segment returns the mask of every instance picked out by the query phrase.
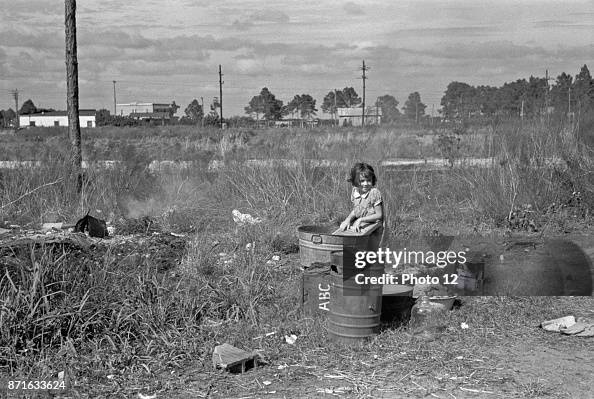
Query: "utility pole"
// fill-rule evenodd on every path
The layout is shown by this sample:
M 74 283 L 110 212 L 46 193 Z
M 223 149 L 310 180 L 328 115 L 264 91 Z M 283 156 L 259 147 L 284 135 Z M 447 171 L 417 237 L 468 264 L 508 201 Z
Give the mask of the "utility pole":
M 416 99 L 415 104 L 415 121 L 417 125 L 418 123 L 418 106 L 419 100 L 416 96 L 415 99 Z
M 81 136 L 79 116 L 79 99 L 78 76 L 77 46 L 76 33 L 76 0 L 65 0 L 65 31 L 66 53 L 67 89 L 68 132 L 71 145 L 71 163 L 78 176 L 78 188 L 80 192 L 82 182 L 82 169 Z
M 549 89 L 549 85 L 548 68 L 545 73 L 545 81 L 546 85 L 545 86 L 545 114 L 548 114 L 548 101 Z
M 117 81 L 113 80 L 113 87 L 114 109 L 114 117 L 117 113 L 116 102 L 116 82 Z
M 219 65 L 219 83 L 220 95 L 219 99 L 220 109 L 220 124 L 221 130 L 223 127 L 223 101 L 222 86 L 224 82 L 222 81 L 222 77 L 223 75 L 221 69 L 221 65 Z
M 335 125 L 338 125 L 337 110 L 337 89 L 334 89 L 334 119 Z
M 15 105 L 16 121 L 15 125 L 17 129 L 20 127 L 18 100 L 18 93 L 19 95 L 18 89 L 15 89 L 10 92 L 12 95 L 15 101 Z
M 545 93 L 545 115 L 548 115 L 549 105 L 549 94 L 550 90 L 549 81 L 554 79 L 549 77 L 548 70 L 549 69 L 546 70 L 545 79 L 546 83 L 545 88 L 546 92 Z
M 200 98 L 201 98 L 201 104 L 203 115 L 201 119 L 201 125 L 203 129 L 204 126 L 204 119 L 205 115 L 204 110 L 204 103 L 202 95 Z
M 367 78 L 366 76 L 366 72 L 369 68 L 365 66 L 365 62 L 363 59 L 361 71 L 362 70 L 363 89 L 362 106 L 362 126 L 365 126 L 365 97 L 366 99 L 365 87 L 366 83 L 365 82 Z
M 568 120 L 570 123 L 572 119 L 571 108 L 571 87 L 569 87 L 568 90 Z
M 524 100 L 522 100 L 521 104 L 520 117 L 522 121 L 524 118 Z

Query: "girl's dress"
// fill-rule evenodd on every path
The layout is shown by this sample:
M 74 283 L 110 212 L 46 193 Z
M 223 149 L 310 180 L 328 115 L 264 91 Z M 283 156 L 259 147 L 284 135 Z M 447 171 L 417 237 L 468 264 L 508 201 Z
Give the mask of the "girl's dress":
M 382 203 L 382 199 L 381 192 L 375 187 L 371 188 L 367 193 L 361 193 L 357 187 L 353 187 L 351 195 L 351 201 L 353 204 L 354 214 L 357 219 L 371 215 L 375 214 L 375 209 L 374 207 Z M 365 222 L 361 223 L 360 227 L 363 228 L 372 224 L 373 223 Z

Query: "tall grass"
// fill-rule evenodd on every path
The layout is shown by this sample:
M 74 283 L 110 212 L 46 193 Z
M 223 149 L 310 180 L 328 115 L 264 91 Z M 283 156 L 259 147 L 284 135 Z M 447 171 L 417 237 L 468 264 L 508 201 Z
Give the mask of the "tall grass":
M 576 131 L 536 124 L 519 126 L 503 125 L 493 130 L 476 132 L 459 157 L 473 156 L 477 148 L 498 158 L 492 168 L 463 168 L 437 172 L 406 171 L 394 172 L 378 164 L 402 150 L 397 144 L 417 133 L 386 129 L 309 131 L 271 130 L 251 134 L 231 131 L 210 141 L 212 158 L 225 158 L 225 168 L 213 173 L 198 164 L 188 171 L 148 172 L 149 153 L 132 145 L 111 147 L 125 162 L 115 169 L 89 168 L 81 193 L 77 192 L 63 153 L 44 152 L 40 168 L 2 171 L 1 216 L 3 220 L 28 222 L 75 221 L 75 216 L 97 209 L 108 219 L 149 217 L 159 220 L 165 230 L 190 233 L 182 262 L 162 264 L 146 236 L 126 247 L 125 242 L 106 243 L 89 252 L 61 245 L 32 246 L 14 251 L 3 247 L 0 269 L 0 372 L 14 374 L 49 375 L 64 367 L 80 379 L 98 380 L 91 369 L 103 376 L 117 371 L 142 374 L 142 370 L 181 365 L 198 359 L 208 368 L 211 348 L 220 343 L 242 344 L 263 333 L 300 331 L 314 344 L 322 341 L 323 331 L 299 312 L 299 269 L 285 261 L 283 249 L 296 247 L 295 227 L 304 224 L 338 223 L 350 211 L 348 167 L 313 167 L 307 159 L 337 159 L 349 165 L 361 160 L 376 166 L 379 187 L 384 196 L 390 230 L 394 236 L 416 234 L 443 228 L 471 231 L 481 222 L 494 229 L 504 226 L 511 209 L 529 203 L 545 218 L 550 204 L 567 202 L 576 190 L 581 192 L 582 207 L 594 207 L 592 150 L 580 142 Z M 292 166 L 279 162 L 269 167 L 245 165 L 242 160 L 255 154 L 298 161 Z M 263 223 L 252 226 L 236 226 L 230 218 L 233 208 L 263 218 Z M 568 167 L 545 167 L 545 160 L 554 156 L 565 160 Z M 159 142 L 134 132 L 140 143 Z M 263 342 L 262 346 L 276 356 L 281 350 Z M 281 254 L 281 263 L 270 262 L 272 254 Z M 188 143 L 196 143 L 188 130 Z M 180 144 L 191 152 L 193 144 Z

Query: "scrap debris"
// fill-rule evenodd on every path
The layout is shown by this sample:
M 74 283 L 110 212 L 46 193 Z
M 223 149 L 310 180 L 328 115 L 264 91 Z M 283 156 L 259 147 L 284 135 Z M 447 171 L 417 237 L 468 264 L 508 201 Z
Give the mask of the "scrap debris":
M 226 371 L 243 373 L 248 369 L 256 367 L 259 356 L 258 352 L 248 352 L 235 347 L 225 342 L 224 344 L 216 346 L 212 355 L 212 361 L 214 369 L 218 369 L 220 368 Z
M 572 315 L 560 318 L 546 321 L 541 323 L 540 327 L 547 331 L 555 332 L 559 332 L 565 335 L 571 335 L 579 337 L 594 337 L 594 321 L 584 317 L 578 317 L 577 319 Z
M 79 232 L 83 233 L 88 232 L 91 237 L 103 238 L 108 236 L 108 232 L 106 222 L 89 215 L 90 209 L 86 215 L 77 222 L 74 228 L 74 232 Z
M 259 217 L 255 217 L 255 219 L 252 215 L 248 214 L 243 214 L 235 208 L 232 212 L 233 221 L 238 225 L 241 226 L 248 224 L 252 225 L 262 223 L 263 219 Z

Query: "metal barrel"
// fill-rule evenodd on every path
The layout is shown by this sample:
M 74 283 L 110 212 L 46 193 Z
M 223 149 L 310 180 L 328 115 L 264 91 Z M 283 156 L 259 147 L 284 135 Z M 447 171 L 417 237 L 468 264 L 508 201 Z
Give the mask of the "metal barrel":
M 332 274 L 333 281 L 331 294 L 332 300 L 330 304 L 330 311 L 328 317 L 328 331 L 329 335 L 334 341 L 349 344 L 354 343 L 358 343 L 366 339 L 373 337 L 379 333 L 382 300 L 381 291 L 381 285 L 375 285 L 368 287 L 365 295 L 360 294 L 361 288 L 344 282 L 342 274 Z
M 330 272 L 331 268 L 329 263 L 313 263 L 310 268 L 306 269 L 303 274 L 302 281 L 302 300 L 303 310 L 307 313 L 312 314 L 329 312 L 329 307 L 331 288 Z
M 343 236 L 331 234 L 338 228 L 335 226 L 320 226 L 313 225 L 309 226 L 301 226 L 297 229 L 299 241 L 300 264 L 305 268 L 316 262 L 331 262 L 331 253 L 337 251 L 342 251 L 345 247 L 356 248 L 360 250 L 367 250 L 369 245 L 369 236 Z

